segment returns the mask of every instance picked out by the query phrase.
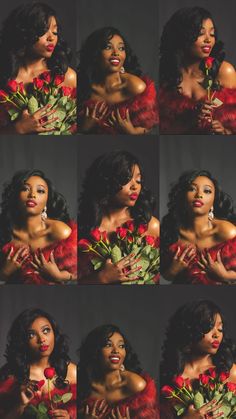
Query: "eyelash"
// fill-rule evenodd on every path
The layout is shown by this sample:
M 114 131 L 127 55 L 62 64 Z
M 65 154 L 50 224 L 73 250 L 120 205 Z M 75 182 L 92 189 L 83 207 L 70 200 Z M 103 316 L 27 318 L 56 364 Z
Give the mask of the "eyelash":
M 45 327 L 43 330 L 43 333 L 47 335 L 48 334 L 52 331 L 51 330 L 49 327 Z M 28 334 L 28 338 L 31 339 L 34 337 L 35 337 L 35 332 L 29 332 Z
M 22 191 L 30 191 L 30 188 L 27 186 L 23 187 L 22 186 Z M 44 194 L 45 192 L 45 190 L 43 189 L 39 189 L 38 188 L 37 193 L 41 193 Z
M 106 45 L 104 49 L 107 50 L 112 49 L 112 46 L 110 45 Z M 125 47 L 119 47 L 118 49 L 121 51 L 125 51 Z
M 211 194 L 213 192 L 211 190 L 205 189 L 203 192 L 207 194 Z M 192 191 L 196 191 L 196 189 L 193 185 L 192 187 L 190 186 L 188 190 L 189 191 L 194 192 Z

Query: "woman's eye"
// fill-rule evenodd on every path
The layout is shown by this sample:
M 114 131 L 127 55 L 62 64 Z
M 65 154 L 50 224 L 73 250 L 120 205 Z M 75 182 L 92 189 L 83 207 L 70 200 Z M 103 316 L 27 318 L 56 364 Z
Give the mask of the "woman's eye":
M 123 46 L 118 49 L 121 51 L 125 51 L 125 47 Z
M 194 186 L 190 185 L 188 191 L 195 191 L 196 189 Z
M 121 343 L 120 348 L 124 349 L 126 347 L 124 346 L 126 345 L 122 344 Z
M 107 50 L 111 49 L 111 45 L 107 44 L 108 45 L 105 45 L 104 49 Z
M 43 189 L 38 189 L 38 191 L 37 192 L 41 194 L 44 194 L 45 192 L 45 190 Z
M 205 189 L 204 192 L 207 194 L 211 194 L 213 192 L 209 189 Z
M 33 332 L 29 332 L 28 334 L 28 338 L 31 339 L 35 336 L 35 333 Z
M 46 334 L 50 333 L 51 329 L 48 327 L 44 329 L 43 328 L 43 333 Z
M 54 31 L 53 34 L 56 36 L 58 36 L 58 32 Z

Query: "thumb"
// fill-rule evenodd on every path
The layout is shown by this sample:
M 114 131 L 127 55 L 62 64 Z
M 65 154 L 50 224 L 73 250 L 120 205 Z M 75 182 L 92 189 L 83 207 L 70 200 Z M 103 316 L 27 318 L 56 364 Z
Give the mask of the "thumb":
M 111 258 L 109 258 L 106 260 L 106 264 L 112 264 L 112 262 Z
M 28 116 L 29 114 L 29 113 L 28 109 L 24 109 L 22 112 L 23 117 L 24 116 Z
M 196 410 L 193 404 L 191 404 L 188 409 L 188 412 L 191 413 L 196 412 Z

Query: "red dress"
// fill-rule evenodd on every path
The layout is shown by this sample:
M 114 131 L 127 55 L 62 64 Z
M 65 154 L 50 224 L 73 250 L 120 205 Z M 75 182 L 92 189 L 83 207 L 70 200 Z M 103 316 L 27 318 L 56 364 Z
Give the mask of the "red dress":
M 212 134 L 211 124 L 206 121 L 201 122 L 200 127 L 198 124 L 199 109 L 204 101 L 202 100 L 197 101 L 182 94 L 176 91 L 166 89 L 162 87 L 159 91 L 158 97 L 160 117 L 160 134 Z M 213 119 L 220 121 L 225 128 L 230 130 L 234 135 L 236 132 L 236 89 L 223 88 L 220 90 L 215 92 L 214 96 L 224 103 L 213 110 Z
M 178 275 L 174 281 L 175 284 L 196 284 L 211 285 L 222 284 L 222 282 L 215 280 L 211 273 L 204 273 L 200 272 L 203 270 L 198 264 L 200 257 L 201 251 L 197 249 L 197 252 L 195 257 L 187 268 L 183 272 Z M 209 253 L 214 262 L 217 256 L 218 251 L 220 251 L 221 258 L 226 270 L 236 270 L 236 237 L 234 238 L 217 244 L 210 248 L 206 249 Z M 169 247 L 168 252 L 165 258 L 165 268 L 168 268 L 168 265 L 170 265 L 177 250 L 178 245 L 182 251 L 186 245 L 180 241 L 174 243 Z M 205 249 L 203 253 L 206 253 Z
M 7 414 L 14 406 L 19 390 L 18 385 L 15 378 L 11 376 L 4 381 L 0 383 L 0 417 Z M 71 391 L 72 397 L 70 401 L 64 404 L 62 403 L 58 403 L 57 408 L 54 403 L 54 408 L 67 410 L 70 416 L 70 419 L 77 419 L 77 406 L 76 402 L 77 396 L 77 388 L 76 384 L 69 385 L 69 388 L 64 389 L 60 389 L 54 388 L 51 392 L 51 396 L 58 395 L 62 395 Z M 50 408 L 50 404 L 47 392 L 40 396 L 36 393 L 34 398 L 30 402 L 31 405 L 37 407 L 40 403 L 44 403 L 49 410 Z M 21 417 L 22 419 L 25 417 L 28 419 L 35 419 L 37 415 L 28 413 L 26 408 L 25 412 Z
M 73 276 L 77 277 L 77 224 L 72 221 L 71 220 L 68 224 L 72 230 L 70 236 L 66 239 L 58 241 L 52 244 L 41 249 L 44 256 L 46 260 L 49 260 L 50 255 L 52 251 L 57 265 L 60 270 L 66 270 L 72 274 Z M 36 268 L 35 268 L 30 264 L 34 260 L 32 251 L 29 256 L 22 266 L 20 270 L 10 278 L 7 282 L 7 284 L 25 284 L 46 285 L 55 284 L 55 282 L 49 281 L 43 277 L 38 273 L 35 272 Z M 12 246 L 16 252 L 16 247 L 11 241 L 2 247 L 2 253 L 6 255 L 9 251 Z
M 137 419 L 159 419 L 159 412 L 157 400 L 157 395 L 156 386 L 154 380 L 147 374 L 142 375 L 146 382 L 146 387 L 142 391 L 135 394 L 111 405 L 110 405 L 103 418 L 108 418 L 111 413 L 112 409 L 118 407 L 122 416 L 124 416 L 126 412 L 127 406 L 129 409 L 130 417 Z M 97 399 L 91 397 L 83 401 L 82 406 L 78 409 L 85 409 L 85 405 L 89 405 L 91 410 Z
M 109 124 L 109 120 L 113 111 L 119 110 L 119 112 L 122 118 L 125 118 L 127 109 L 128 109 L 131 121 L 134 127 L 142 127 L 148 130 L 150 130 L 154 127 L 159 123 L 158 111 L 157 106 L 157 97 L 156 90 L 154 82 L 147 77 L 143 75 L 142 79 L 146 84 L 146 88 L 144 92 L 130 99 L 114 105 L 109 105 L 109 109 L 104 118 L 100 120 L 95 130 L 90 133 L 101 134 L 108 134 L 112 135 L 121 134 L 120 130 L 115 126 L 106 126 Z M 82 123 L 85 113 L 87 107 L 92 110 L 96 104 L 98 102 L 90 99 L 84 102 L 82 111 L 79 114 L 79 125 Z

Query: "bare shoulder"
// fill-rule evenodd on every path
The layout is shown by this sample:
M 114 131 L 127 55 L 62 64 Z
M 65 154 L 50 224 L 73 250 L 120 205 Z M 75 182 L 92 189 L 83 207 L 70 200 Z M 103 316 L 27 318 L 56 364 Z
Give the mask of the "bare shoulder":
M 160 222 L 156 217 L 152 216 L 150 221 L 149 222 L 148 227 L 147 234 L 151 235 L 155 237 L 159 237 L 160 235 Z
M 77 75 L 75 71 L 70 66 L 65 74 L 65 77 L 64 84 L 69 87 L 74 88 L 76 87 L 77 83 Z
M 236 238 L 236 226 L 230 222 L 229 221 L 221 220 L 217 220 L 215 221 L 217 229 L 217 233 L 219 237 L 222 241 L 225 240 L 229 240 L 234 238 L 235 236 Z
M 144 390 L 147 384 L 144 378 L 139 375 L 139 374 L 129 371 L 127 371 L 126 374 L 127 385 L 129 389 L 132 393 L 136 393 L 141 391 Z
M 136 95 L 140 94 L 144 92 L 146 88 L 146 83 L 139 77 L 135 75 L 129 73 L 125 73 L 124 76 L 126 80 L 127 86 L 127 88 L 131 94 Z
M 51 234 L 55 240 L 60 240 L 67 239 L 70 235 L 72 231 L 72 229 L 65 223 L 61 221 L 57 220 L 49 220 L 50 230 Z
M 71 362 L 70 362 L 68 366 L 67 373 L 67 378 L 71 384 L 76 384 L 77 380 L 77 368 L 76 364 L 75 364 Z
M 228 62 L 224 61 L 223 61 L 219 69 L 218 78 L 222 86 L 228 88 L 236 88 L 236 72 L 234 66 Z
M 236 364 L 233 364 L 233 365 L 230 371 L 229 381 L 235 383 L 236 383 Z

